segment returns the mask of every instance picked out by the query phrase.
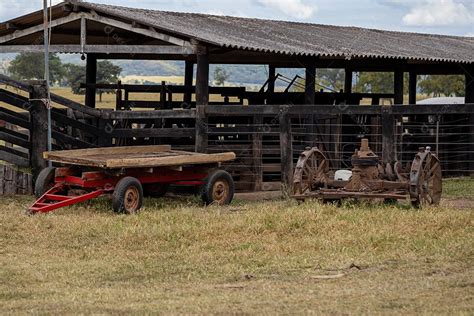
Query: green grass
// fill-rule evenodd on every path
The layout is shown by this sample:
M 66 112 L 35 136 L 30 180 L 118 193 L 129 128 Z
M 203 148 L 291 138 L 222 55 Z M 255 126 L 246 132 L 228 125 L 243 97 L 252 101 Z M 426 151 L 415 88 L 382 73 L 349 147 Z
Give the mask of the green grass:
M 474 178 L 469 178 L 466 177 L 462 178 L 448 179 L 443 182 L 443 193 L 444 197 L 448 198 L 463 199 L 474 200 Z
M 299 204 L 292 200 L 265 202 L 236 202 L 230 207 L 202 207 L 196 198 L 146 200 L 143 212 L 133 217 L 112 214 L 107 198 L 46 215 L 27 217 L 22 215 L 32 198 L 3 198 L 0 216 L 0 313 L 168 313 L 191 314 L 222 313 L 313 313 L 352 314 L 382 313 L 399 314 L 469 314 L 473 312 L 474 279 L 473 210 L 442 206 L 416 210 L 407 207 L 344 203 L 341 207 L 310 202 Z

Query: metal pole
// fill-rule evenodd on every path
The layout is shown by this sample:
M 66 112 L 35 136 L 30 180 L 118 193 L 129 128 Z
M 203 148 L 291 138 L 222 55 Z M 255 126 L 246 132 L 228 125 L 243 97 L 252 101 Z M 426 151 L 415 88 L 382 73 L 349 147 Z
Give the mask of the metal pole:
M 48 146 L 48 151 L 52 151 L 52 137 L 51 114 L 51 107 L 50 84 L 49 61 L 49 37 L 48 14 L 48 0 L 43 0 L 44 8 L 43 12 L 44 22 L 44 65 L 45 63 L 44 79 L 46 82 L 47 95 L 47 99 L 46 104 L 48 113 L 47 120 L 48 120 L 47 124 Z M 51 166 L 51 162 L 49 162 L 49 166 Z

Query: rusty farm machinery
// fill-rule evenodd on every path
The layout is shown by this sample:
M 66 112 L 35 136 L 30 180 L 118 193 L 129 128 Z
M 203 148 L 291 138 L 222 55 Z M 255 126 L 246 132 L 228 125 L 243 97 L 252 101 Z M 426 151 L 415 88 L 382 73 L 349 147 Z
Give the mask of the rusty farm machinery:
M 304 200 L 310 198 L 316 198 L 328 201 L 336 201 L 344 199 L 378 199 L 388 201 L 395 200 L 410 199 L 412 205 L 416 207 L 439 204 L 442 190 L 442 178 L 441 165 L 437 156 L 427 147 L 420 148 L 411 164 L 405 167 L 399 162 L 383 165 L 377 155 L 371 150 L 367 139 L 362 139 L 360 149 L 356 150 L 351 159 L 352 170 L 330 171 L 330 162 L 322 151 L 316 147 L 307 149 L 301 154 L 296 166 L 293 179 L 293 197 L 299 200 Z

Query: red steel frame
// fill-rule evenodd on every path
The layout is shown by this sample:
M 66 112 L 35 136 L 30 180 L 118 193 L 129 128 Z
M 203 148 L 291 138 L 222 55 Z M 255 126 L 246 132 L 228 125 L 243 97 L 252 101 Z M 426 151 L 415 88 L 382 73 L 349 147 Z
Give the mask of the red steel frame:
M 125 177 L 133 177 L 138 179 L 142 185 L 156 183 L 196 186 L 202 185 L 208 174 L 208 169 L 196 167 L 194 168 L 182 168 L 182 170 L 174 170 L 166 168 L 140 169 L 129 169 L 122 172 L 117 171 L 113 174 L 113 170 L 108 172 L 103 170 L 87 172 L 79 172 L 81 176 L 72 175 L 71 168 L 64 168 L 60 169 L 59 176 L 55 178 L 55 186 L 37 200 L 33 206 L 28 209 L 33 213 L 47 213 L 65 207 L 81 203 L 98 197 L 104 194 L 112 193 L 117 183 Z M 79 189 L 87 191 L 83 194 L 78 196 L 69 196 L 63 194 L 70 189 Z

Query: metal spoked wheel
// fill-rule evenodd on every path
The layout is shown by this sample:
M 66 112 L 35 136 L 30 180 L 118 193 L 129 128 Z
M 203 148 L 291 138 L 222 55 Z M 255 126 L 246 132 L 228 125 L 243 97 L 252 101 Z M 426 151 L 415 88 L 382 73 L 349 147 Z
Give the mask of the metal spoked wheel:
M 329 170 L 329 162 L 325 155 L 316 147 L 314 147 L 305 151 L 301 154 L 296 166 L 293 181 L 293 195 L 303 195 L 309 191 L 315 190 L 324 186 L 328 179 L 327 174 Z
M 442 173 L 440 161 L 434 154 L 428 151 L 418 152 L 413 162 L 410 173 L 410 194 L 412 205 L 416 207 L 420 207 L 424 205 L 437 205 L 440 203 L 442 191 Z

